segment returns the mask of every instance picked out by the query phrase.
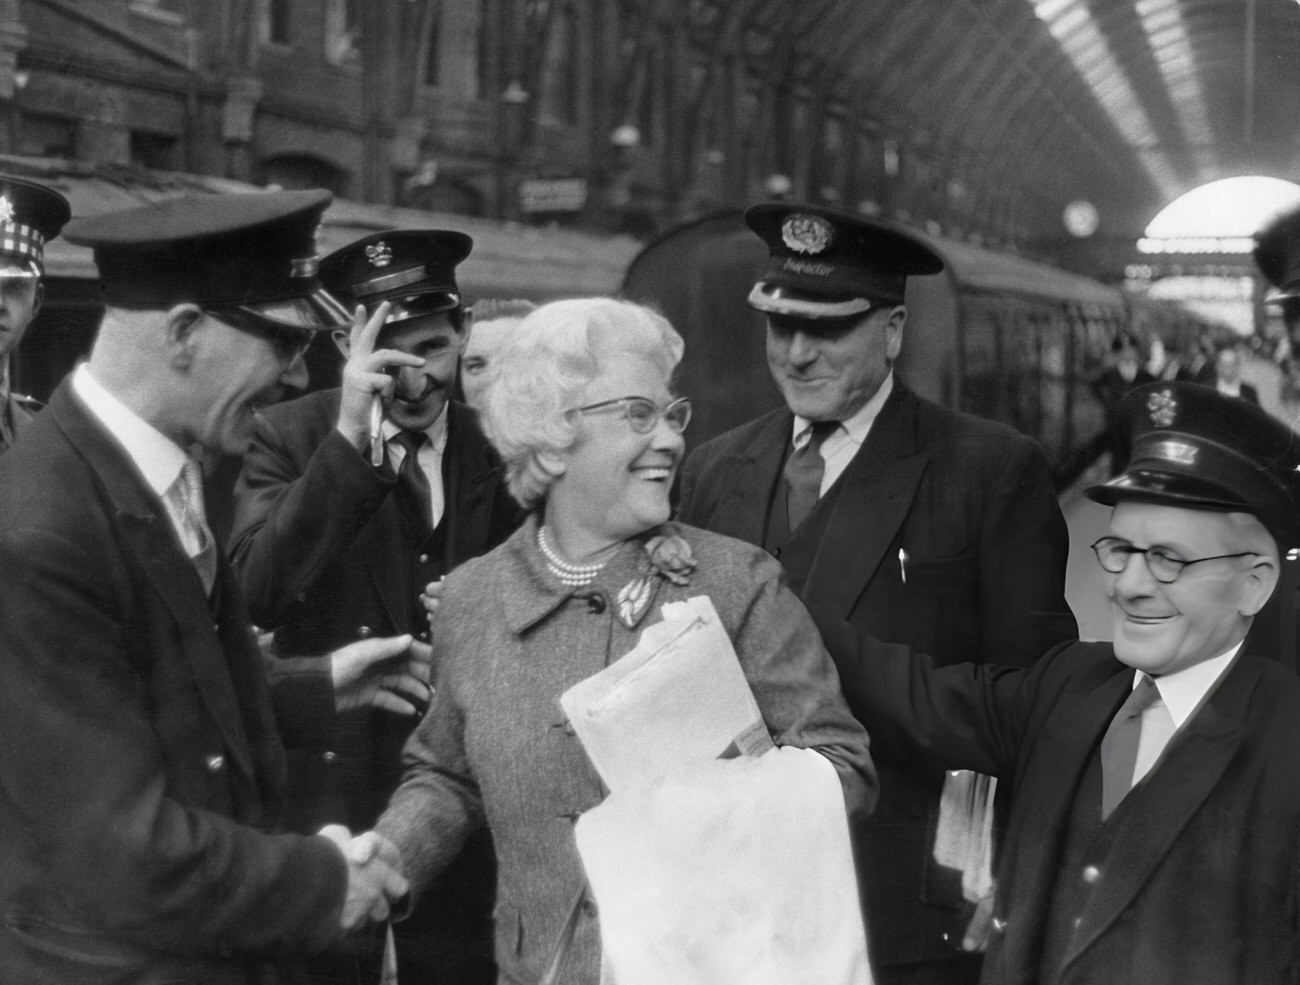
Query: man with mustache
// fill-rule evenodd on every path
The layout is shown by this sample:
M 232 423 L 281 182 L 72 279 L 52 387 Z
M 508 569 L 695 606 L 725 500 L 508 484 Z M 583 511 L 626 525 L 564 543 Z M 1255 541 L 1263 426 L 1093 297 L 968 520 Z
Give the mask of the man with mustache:
M 1002 425 L 944 408 L 912 392 L 895 369 L 906 329 L 924 346 L 926 325 L 912 326 L 904 300 L 906 278 L 942 272 L 943 259 L 919 236 L 895 224 L 820 206 L 770 202 L 749 208 L 745 221 L 769 246 L 770 264 L 748 300 L 766 319 L 767 364 L 787 406 L 694 449 L 681 472 L 681 520 L 763 546 L 777 557 L 818 625 L 848 623 L 859 633 L 917 648 L 943 662 L 998 658 L 1029 664 L 1053 643 L 1076 636 L 1076 626 L 1063 596 L 1068 537 L 1045 457 L 1035 441 Z M 968 788 L 988 781 L 880 758 L 881 796 L 875 814 L 853 832 L 871 959 L 879 985 L 961 985 L 977 978 L 989 904 L 975 910 L 971 897 L 989 898 L 978 865 L 955 867 L 943 848 L 965 839 L 938 838 L 938 831 L 982 830 L 979 816 L 941 811 L 941 803 L 971 800 Z M 824 639 L 835 662 L 848 657 L 839 634 Z
M 857 637 L 854 658 L 837 660 L 847 701 L 872 735 L 873 749 L 945 768 L 979 769 L 1011 782 L 1009 819 L 998 866 L 997 897 L 983 981 L 1133 985 L 1205 985 L 1296 982 L 1300 961 L 1297 909 L 1300 889 L 1300 683 L 1293 672 L 1245 637 L 1277 583 L 1281 558 L 1300 541 L 1300 437 L 1258 407 L 1190 383 L 1152 383 L 1130 392 L 1119 408 L 1133 438 L 1131 459 L 1122 474 L 1086 493 L 1112 509 L 1108 532 L 1092 545 L 1113 616 L 1113 643 L 1067 643 L 1048 652 L 1031 668 L 964 665 L 944 667 L 893 646 Z
M 374 839 L 349 844 L 343 828 L 319 826 L 298 836 L 280 833 L 285 757 L 261 661 L 238 585 L 207 523 L 195 450 L 236 455 L 248 442 L 255 407 L 307 385 L 303 352 L 316 333 L 346 322 L 346 312 L 319 284 L 313 236 L 331 194 L 311 191 L 190 197 L 75 221 L 65 230 L 70 241 L 92 247 L 106 309 L 88 361 L 78 366 L 0 462 L 0 864 L 0 981 L 101 985 L 106 982 L 204 982 L 245 985 L 278 981 L 272 964 L 286 952 L 317 950 L 371 918 L 382 920 L 405 887 L 395 856 Z
M 0 174 L 0 453 L 9 448 L 18 432 L 27 426 L 40 406 L 39 402 L 10 390 L 11 359 L 40 308 L 43 298 L 44 244 L 56 237 L 70 216 L 70 206 L 62 195 L 42 185 Z
M 275 651 L 283 657 L 274 676 L 317 681 L 318 700 L 303 700 L 300 686 L 290 715 L 297 735 L 313 737 L 290 762 L 291 816 L 301 831 L 332 822 L 363 830 L 372 827 L 401 776 L 400 751 L 430 693 L 411 690 L 412 677 L 426 676 L 411 661 L 427 663 L 429 630 L 421 595 L 456 565 L 497 545 L 516 527 L 519 515 L 503 484 L 499 460 L 479 430 L 475 412 L 450 398 L 468 332 L 454 269 L 471 251 L 471 238 L 453 230 L 404 230 L 373 234 L 329 255 L 322 263 L 322 281 L 357 310 L 351 331 L 337 330 L 334 340 L 346 360 L 341 387 L 267 409 L 257 424 L 238 485 L 232 552 L 257 624 L 274 629 Z M 398 966 L 403 979 L 486 985 L 496 980 L 490 939 L 491 851 L 482 843 L 472 845 L 411 918 L 396 927 Z M 391 675 L 372 702 L 343 701 L 338 660 L 297 656 L 333 652 L 360 639 L 391 647 Z M 354 958 L 322 959 L 315 972 L 325 981 L 373 981 L 379 942 L 372 941 Z M 371 447 L 371 414 L 377 398 L 384 410 L 376 449 Z

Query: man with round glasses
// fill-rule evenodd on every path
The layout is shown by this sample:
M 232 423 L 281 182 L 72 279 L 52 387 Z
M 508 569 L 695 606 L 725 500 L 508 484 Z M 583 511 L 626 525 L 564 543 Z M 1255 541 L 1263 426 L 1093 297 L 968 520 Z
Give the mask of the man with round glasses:
M 480 432 L 476 412 L 451 398 L 469 330 L 454 269 L 472 250 L 470 236 L 450 230 L 393 230 L 364 237 L 323 258 L 321 280 L 354 310 L 352 326 L 335 330 L 333 340 L 345 360 L 341 385 L 266 410 L 254 432 L 238 485 L 232 552 L 256 623 L 274 631 L 275 673 L 314 683 L 316 700 L 298 701 L 290 713 L 310 742 L 290 752 L 290 823 L 304 832 L 334 822 L 358 831 L 371 828 L 401 777 L 401 747 L 430 700 L 429 629 L 421 595 L 459 564 L 497 546 L 521 518 L 502 481 L 499 459 Z M 436 979 L 454 985 L 495 982 L 490 935 L 492 871 L 490 846 L 474 841 L 441 882 L 394 932 L 402 980 Z M 311 970 L 323 981 L 378 981 L 381 941 L 359 942 L 359 955 L 322 955 Z M 357 692 L 357 660 L 340 661 L 340 653 L 372 661 L 359 679 L 379 686 Z
M 1277 584 L 1280 555 L 1300 542 L 1300 436 L 1255 406 L 1189 383 L 1155 383 L 1133 390 L 1120 406 L 1133 439 L 1131 460 L 1119 476 L 1086 492 L 1112 510 L 1108 534 L 1094 543 L 1113 617 L 1113 643 L 1068 643 L 1049 652 L 1031 669 L 967 665 L 942 668 L 885 644 L 863 644 L 855 664 L 839 663 L 845 695 L 873 737 L 873 748 L 952 768 L 980 769 L 1013 783 L 1008 828 L 1001 847 L 994 930 L 982 980 L 1173 985 L 1293 981 L 1300 964 L 1300 773 L 1300 681 L 1269 654 L 1242 642 Z

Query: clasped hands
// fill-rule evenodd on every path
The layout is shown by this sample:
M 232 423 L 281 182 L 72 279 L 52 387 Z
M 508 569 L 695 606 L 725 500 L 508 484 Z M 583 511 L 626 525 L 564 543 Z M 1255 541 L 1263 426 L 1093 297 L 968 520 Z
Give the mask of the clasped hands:
M 393 907 L 407 895 L 410 883 L 402 873 L 401 855 L 393 844 L 374 830 L 353 837 L 343 825 L 330 824 L 318 833 L 339 847 L 347 866 L 347 883 L 345 899 L 340 914 L 340 929 L 347 934 L 371 922 L 381 922 L 387 920 Z

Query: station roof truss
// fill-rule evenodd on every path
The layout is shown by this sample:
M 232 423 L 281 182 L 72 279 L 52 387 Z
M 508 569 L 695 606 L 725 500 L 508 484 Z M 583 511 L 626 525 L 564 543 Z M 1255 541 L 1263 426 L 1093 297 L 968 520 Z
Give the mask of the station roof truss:
M 698 36 L 728 31 L 743 39 L 743 53 L 767 76 L 837 109 L 846 124 L 900 142 L 911 156 L 925 160 L 937 184 L 969 197 L 961 207 L 975 228 L 994 216 L 1022 225 L 1029 236 L 1062 235 L 1061 212 L 1073 200 L 1095 204 L 1105 233 L 1134 236 L 1168 201 L 1208 181 L 1249 173 L 1295 179 L 1300 167 L 1300 2 L 1289 0 L 688 0 L 690 21 Z

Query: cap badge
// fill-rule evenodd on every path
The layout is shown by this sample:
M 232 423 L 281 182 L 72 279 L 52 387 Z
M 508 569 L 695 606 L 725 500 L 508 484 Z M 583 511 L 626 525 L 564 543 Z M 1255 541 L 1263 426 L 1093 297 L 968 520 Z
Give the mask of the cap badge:
M 393 255 L 390 247 L 385 242 L 381 241 L 365 248 L 365 254 L 372 266 L 379 268 L 385 267 L 391 263 L 393 259 Z
M 834 239 L 834 228 L 829 222 L 818 216 L 796 213 L 787 217 L 782 226 L 782 238 L 785 245 L 795 252 L 806 254 L 818 254 L 829 248 Z
M 1147 402 L 1147 407 L 1152 425 L 1158 427 L 1168 427 L 1173 424 L 1178 408 L 1178 404 L 1170 389 L 1166 388 L 1149 395 Z
M 0 224 L 6 224 L 12 222 L 14 215 L 14 209 L 12 204 L 7 196 L 0 196 Z
M 1199 450 L 1194 446 L 1185 442 L 1171 441 L 1160 441 L 1153 449 L 1156 456 L 1167 461 L 1189 468 L 1195 465 Z

